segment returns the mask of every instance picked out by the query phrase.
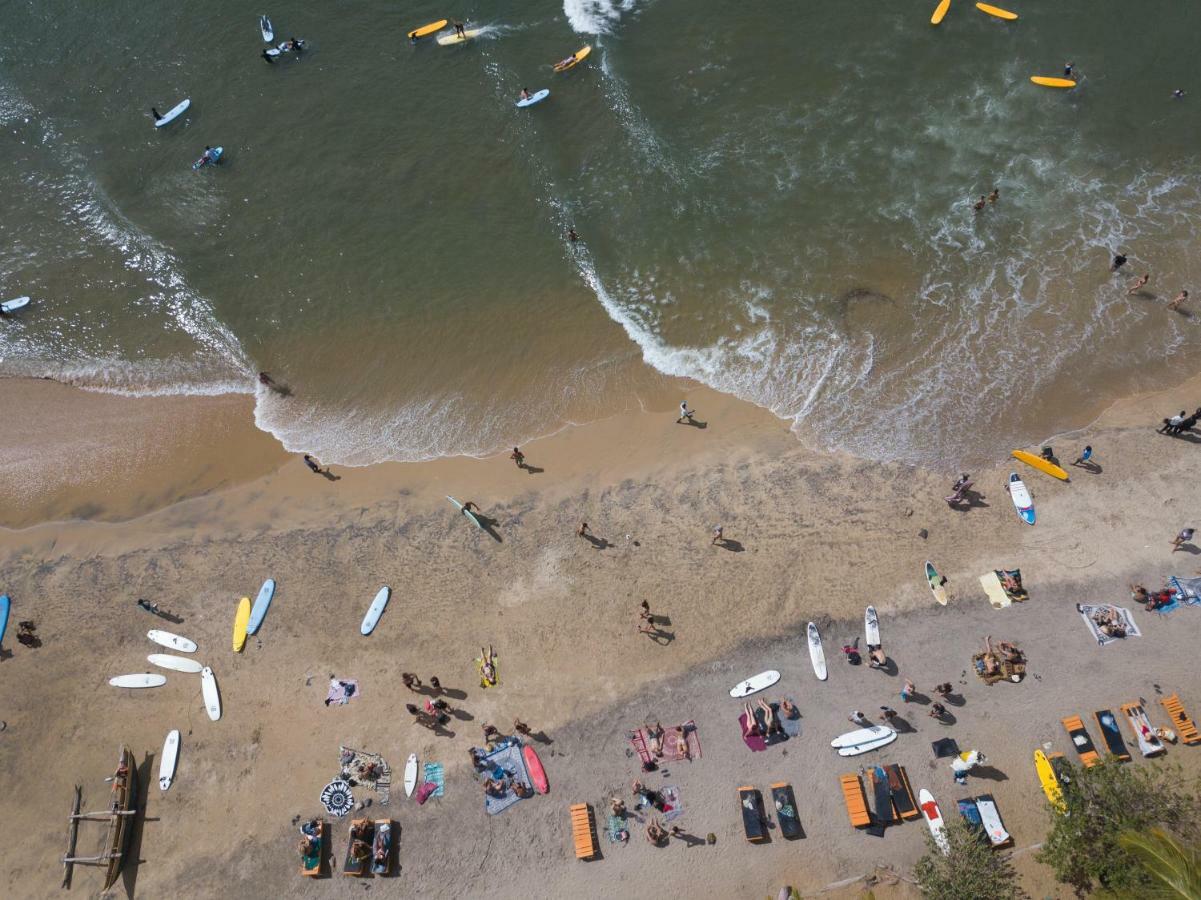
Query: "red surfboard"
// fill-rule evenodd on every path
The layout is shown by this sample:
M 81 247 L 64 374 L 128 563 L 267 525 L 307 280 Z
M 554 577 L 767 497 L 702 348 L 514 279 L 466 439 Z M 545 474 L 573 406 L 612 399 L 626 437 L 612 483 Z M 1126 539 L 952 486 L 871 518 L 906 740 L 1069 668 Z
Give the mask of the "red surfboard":
M 547 794 L 549 789 L 547 778 L 541 762 L 533 746 L 523 746 L 522 754 L 532 783 L 536 791 L 540 794 Z

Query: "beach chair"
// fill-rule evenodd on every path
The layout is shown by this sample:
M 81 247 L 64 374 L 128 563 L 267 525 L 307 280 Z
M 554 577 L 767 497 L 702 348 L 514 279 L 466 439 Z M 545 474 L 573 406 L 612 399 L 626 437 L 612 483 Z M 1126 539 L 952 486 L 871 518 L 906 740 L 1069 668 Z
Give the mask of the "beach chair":
M 372 821 L 367 819 L 355 819 L 351 823 L 346 854 L 344 861 L 342 872 L 344 876 L 362 877 L 368 874 L 371 860 L 371 848 L 374 835 L 374 825 Z M 356 857 L 354 853 L 356 842 L 361 842 L 365 845 L 366 851 L 363 855 Z
M 887 775 L 882 767 L 875 767 L 868 770 L 868 778 L 873 790 L 874 811 L 876 823 L 882 826 L 889 826 L 899 821 L 899 817 L 895 813 Z
M 771 784 L 772 796 L 781 833 L 787 839 L 793 839 L 805 836 L 799 820 L 794 793 L 792 787 L 789 783 L 781 782 Z
M 1129 761 L 1131 757 L 1122 737 L 1116 716 L 1109 709 L 1093 712 L 1110 755 L 1120 761 Z
M 855 828 L 866 828 L 872 824 L 862 783 L 858 775 L 854 774 L 847 774 L 840 777 L 840 783 L 851 826 Z
M 317 841 L 315 854 L 302 856 L 301 875 L 309 877 L 320 877 L 325 856 L 325 844 L 327 832 L 327 826 L 324 819 L 317 819 Z
M 1060 720 L 1069 736 L 1085 767 L 1092 767 L 1101 761 L 1094 745 L 1090 738 L 1080 717 L 1074 716 Z
M 599 851 L 598 843 L 596 838 L 591 808 L 587 803 L 571 805 L 569 808 L 576 859 L 590 859 L 596 856 Z
M 1120 709 L 1126 716 L 1132 730 L 1135 735 L 1137 744 L 1143 757 L 1149 757 L 1163 753 L 1166 749 L 1152 728 L 1143 708 L 1138 702 L 1121 705 Z
M 911 819 L 920 817 L 921 813 L 918 808 L 905 770 L 899 764 L 893 764 L 885 767 L 894 808 L 901 819 Z
M 395 826 L 390 818 L 382 820 L 375 820 L 375 837 L 373 842 L 372 857 L 370 868 L 372 875 L 387 876 L 391 874 L 393 858 L 395 850 L 394 835 Z M 382 861 L 377 862 L 375 856 L 376 852 L 381 849 L 384 851 L 384 857 Z
M 744 831 L 748 842 L 756 843 L 768 841 L 767 826 L 762 799 L 760 792 L 752 786 L 743 786 L 738 788 L 738 793 L 742 816 Z
M 1176 732 L 1181 743 L 1190 745 L 1201 743 L 1201 736 L 1192 720 L 1186 714 L 1178 695 L 1174 693 L 1169 697 L 1161 699 L 1161 704 L 1167 711 L 1173 727 Z

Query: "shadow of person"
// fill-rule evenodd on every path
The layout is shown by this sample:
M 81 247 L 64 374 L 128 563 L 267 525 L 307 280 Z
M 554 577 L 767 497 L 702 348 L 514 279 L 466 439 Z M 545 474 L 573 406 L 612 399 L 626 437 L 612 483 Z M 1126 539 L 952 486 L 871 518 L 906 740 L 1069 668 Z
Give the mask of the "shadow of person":
M 947 710 L 943 715 L 936 717 L 932 717 L 937 722 L 942 725 L 951 726 L 955 725 L 957 722 L 957 717 Z
M 931 702 L 929 696 L 915 691 L 909 695 L 908 702 L 915 703 L 921 705 L 927 705 Z
M 1100 474 L 1103 472 L 1103 468 L 1097 463 L 1092 461 L 1080 463 L 1072 463 L 1075 467 L 1083 469 L 1091 474 Z
M 607 538 L 593 536 L 592 534 L 585 534 L 584 536 L 595 550 L 604 550 L 614 545 L 609 542 Z
M 156 615 L 166 621 L 176 625 L 183 624 L 184 618 L 168 611 L 163 610 L 159 610 Z
M 956 694 L 952 692 L 945 695 L 944 698 L 945 702 L 956 707 L 963 707 L 965 704 L 965 698 L 960 694 Z
M 706 422 L 693 418 L 689 418 L 683 423 L 702 430 L 707 429 L 708 425 Z
M 899 733 L 903 734 L 916 732 L 916 728 L 902 716 L 899 715 L 894 717 L 885 724 L 891 727 Z
M 456 689 L 443 687 L 441 690 L 442 695 L 449 698 L 459 700 L 465 700 L 468 696 L 466 692 L 460 689 Z
M 286 384 L 273 383 L 269 389 L 280 397 L 290 397 L 293 393 L 292 389 Z
M 539 743 L 548 745 L 554 743 L 553 739 L 548 736 L 543 730 L 538 732 L 532 732 L 528 735 L 530 739 Z
M 498 520 L 494 519 L 483 514 L 477 510 L 472 510 L 472 514 L 482 527 L 484 531 L 498 543 L 503 542 L 497 530 Z
M 978 765 L 970 770 L 971 776 L 991 781 L 997 782 L 1008 781 L 1008 776 L 1002 771 L 991 765 Z
M 543 468 L 530 465 L 526 464 L 524 468 L 528 474 L 534 475 L 543 473 L 546 470 Z
M 673 632 L 666 631 L 660 628 L 658 628 L 648 634 L 651 640 L 660 645 L 668 645 L 676 638 Z
M 475 717 L 467 711 L 460 708 L 455 708 L 449 712 L 455 719 L 462 721 L 474 721 Z
M 329 467 L 325 467 L 320 473 L 326 480 L 333 481 L 341 480 L 341 476 L 337 476 L 331 471 Z
M 734 553 L 744 552 L 744 546 L 739 541 L 728 538 L 722 538 L 716 545 L 720 547 Z

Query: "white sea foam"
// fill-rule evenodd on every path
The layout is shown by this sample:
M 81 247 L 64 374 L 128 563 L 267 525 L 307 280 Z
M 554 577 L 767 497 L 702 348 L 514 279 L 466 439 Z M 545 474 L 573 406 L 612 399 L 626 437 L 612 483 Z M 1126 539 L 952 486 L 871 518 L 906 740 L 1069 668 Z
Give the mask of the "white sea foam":
M 609 33 L 620 20 L 623 14 L 633 10 L 638 0 L 564 0 L 564 13 L 572 29 L 577 33 L 591 35 L 599 35 Z

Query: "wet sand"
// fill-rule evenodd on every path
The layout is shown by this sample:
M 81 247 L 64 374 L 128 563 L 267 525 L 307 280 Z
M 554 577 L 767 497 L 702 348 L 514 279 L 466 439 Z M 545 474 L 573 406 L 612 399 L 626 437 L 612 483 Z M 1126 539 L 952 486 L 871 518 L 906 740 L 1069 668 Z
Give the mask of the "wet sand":
M 149 797 L 138 858 L 125 877 L 144 896 L 186 888 L 189 896 L 344 895 L 361 888 L 339 874 L 348 823 L 333 826 L 334 880 L 313 883 L 298 876 L 293 817 L 319 813 L 318 792 L 336 772 L 339 743 L 381 752 L 398 774 L 409 752 L 447 765 L 447 795 L 420 808 L 396 790 L 390 807 L 366 810 L 399 821 L 401 875 L 394 890 L 425 896 L 655 896 L 667 890 L 691 896 L 762 896 L 788 881 L 809 892 L 869 873 L 878 862 L 904 873 L 923 849 L 920 821 L 871 839 L 848 826 L 835 776 L 857 769 L 828 748 L 851 708 L 898 707 L 916 731 L 865 762 L 898 761 L 952 813 L 956 796 L 992 791 L 1019 849 L 1041 840 L 1045 826 L 1030 754 L 1045 741 L 1072 755 L 1058 719 L 1146 697 L 1153 722 L 1166 725 L 1155 691 L 1178 692 L 1196 716 L 1201 698 L 1190 670 L 1192 608 L 1162 618 L 1135 611 L 1145 637 L 1098 649 L 1072 606 L 1077 602 L 1126 602 L 1128 581 L 1191 573 L 1201 565 L 1194 552 L 1169 553 L 1168 541 L 1201 505 L 1197 471 L 1201 442 L 1155 435 L 1153 423 L 1166 412 L 1196 405 L 1201 381 L 1174 391 L 1119 403 L 1087 430 L 1054 440 L 1066 462 L 1085 441 L 1095 446 L 1100 472 L 1074 470 L 1070 485 L 1024 470 L 1038 507 L 1038 526 L 1020 523 L 1002 486 L 1013 463 L 973 475 L 984 498 L 967 512 L 946 507 L 947 475 L 808 453 L 770 414 L 705 391 L 688 392 L 707 428 L 674 425 L 671 409 L 619 416 L 523 447 L 534 475 L 501 457 L 335 471 L 336 481 L 314 476 L 296 459 L 244 483 L 206 489 L 126 522 L 65 521 L 0 532 L 0 585 L 13 596 L 13 621 L 33 618 L 45 645 L 35 651 L 5 640 L 0 792 L 26 797 L 35 772 L 39 802 L 13 806 L 6 891 L 21 896 L 57 895 L 70 786 L 78 780 L 95 806 L 120 742 L 144 758 Z M 600 841 L 604 860 L 581 864 L 572 857 L 566 808 L 571 802 L 593 802 L 602 828 L 606 801 L 639 773 L 624 734 L 648 719 L 671 725 L 688 718 L 698 723 L 704 757 L 652 777 L 681 788 L 686 832 L 717 837 L 716 846 L 650 848 L 638 827 L 626 848 Z M 489 818 L 465 761 L 485 721 L 505 730 L 516 716 L 553 741 L 540 746 L 552 792 Z M 191 636 L 219 679 L 226 714 L 218 724 L 206 720 L 195 677 L 171 673 L 163 689 L 125 693 L 104 684 L 112 674 L 145 671 L 151 626 Z M 749 754 L 739 736 L 732 684 L 767 667 L 784 673 L 778 691 L 796 698 L 804 717 L 802 736 L 763 753 Z M 791 780 L 807 837 L 755 848 L 742 840 L 735 789 Z M 400 671 L 414 671 L 464 693 L 451 736 L 438 737 L 409 723 Z M 1022 643 L 1030 655 L 1030 679 L 991 687 L 962 672 L 989 633 Z M 875 604 L 896 675 L 845 666 L 837 647 L 860 631 L 863 606 Z M 995 772 L 958 792 L 928 743 L 944 731 L 989 756 Z M 263 630 L 237 655 L 229 645 L 234 606 L 269 576 L 280 585 Z M 896 697 L 905 676 L 923 688 L 951 679 L 964 698 L 949 729 Z M 992 611 L 975 579 L 989 569 L 1021 566 L 1032 600 L 1007 610 Z M 153 781 L 164 734 L 173 727 L 184 733 L 176 784 L 163 796 Z M 832 675 L 826 684 L 814 681 L 801 635 L 810 618 L 822 627 Z M 472 661 L 486 642 L 500 655 L 502 686 L 481 692 Z M 323 706 L 328 675 L 359 679 L 362 696 L 343 708 Z M 495 539 L 476 530 L 447 504 L 444 494 L 474 500 L 494 523 Z M 381 583 L 395 592 L 373 636 L 359 636 L 358 621 Z M 935 607 L 920 572 L 928 557 L 950 578 L 952 603 Z M 637 633 L 637 603 L 644 598 L 664 620 L 659 644 Z M 134 598 L 149 597 L 183 621 L 167 624 L 135 608 Z M 1026 853 L 1019 858 L 1030 890 L 1054 891 Z M 95 893 L 101 876 L 81 868 L 75 892 Z M 1195 748 L 1172 748 L 1167 757 L 1196 770 Z M 711 546 L 710 529 L 723 523 L 728 546 Z M 585 518 L 597 540 L 574 535 Z

